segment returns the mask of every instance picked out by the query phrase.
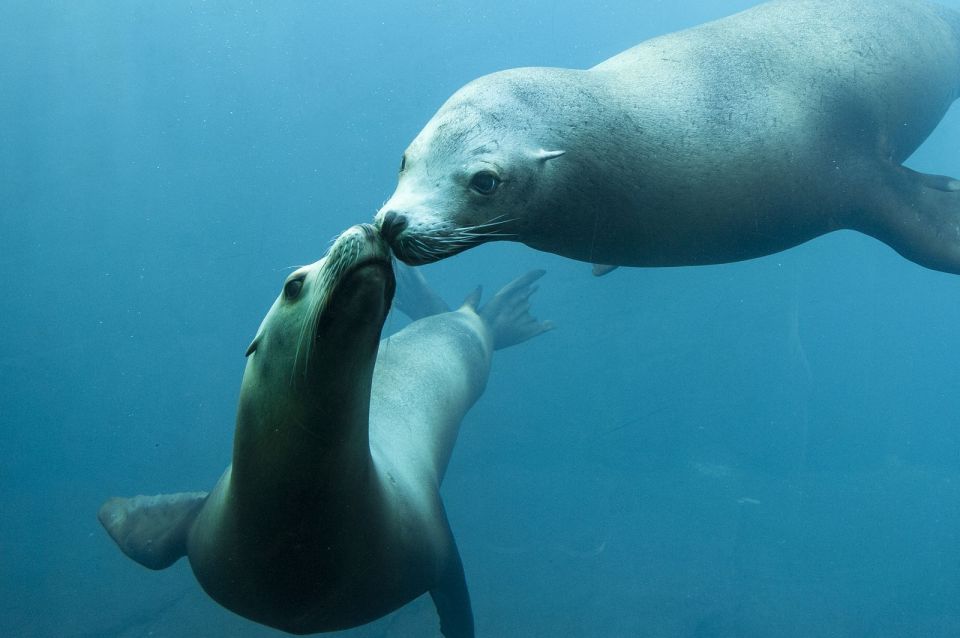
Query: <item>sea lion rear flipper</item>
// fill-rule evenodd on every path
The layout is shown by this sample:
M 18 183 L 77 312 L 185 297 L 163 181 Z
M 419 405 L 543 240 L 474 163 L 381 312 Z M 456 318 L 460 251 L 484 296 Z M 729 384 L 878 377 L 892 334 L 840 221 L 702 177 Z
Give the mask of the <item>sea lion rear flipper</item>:
M 494 337 L 494 349 L 499 350 L 525 341 L 554 328 L 552 321 L 539 321 L 529 314 L 530 309 L 529 298 L 538 288 L 533 284 L 546 273 L 542 270 L 533 270 L 505 285 L 489 302 L 479 309 L 478 313 L 492 332 Z
M 168 567 L 187 553 L 186 541 L 191 526 L 207 497 L 206 492 L 194 492 L 149 496 L 138 496 L 130 498 L 112 498 L 103 504 L 98 513 L 98 519 L 123 552 L 132 559 L 148 568 L 158 570 Z
M 592 264 L 592 272 L 593 276 L 597 277 L 601 277 L 609 273 L 618 268 L 619 267 L 614 265 L 598 264 Z
M 465 580 L 463 568 L 458 549 L 451 535 L 451 549 L 444 569 L 437 584 L 430 592 L 440 619 L 441 631 L 445 638 L 474 638 L 474 623 L 471 603 Z
M 960 180 L 943 176 L 922 174 L 900 166 L 887 171 L 881 187 L 876 193 L 876 219 L 872 219 L 875 211 L 868 211 L 864 223 L 852 225 L 856 229 L 876 237 L 889 245 L 906 258 L 928 268 L 960 275 Z

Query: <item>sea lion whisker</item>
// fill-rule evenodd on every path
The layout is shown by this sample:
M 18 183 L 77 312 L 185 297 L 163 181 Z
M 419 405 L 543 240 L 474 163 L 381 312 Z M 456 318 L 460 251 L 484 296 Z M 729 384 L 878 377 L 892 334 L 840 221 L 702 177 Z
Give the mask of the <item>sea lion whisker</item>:
M 477 238 L 502 237 L 515 237 L 517 233 L 491 232 L 458 232 L 454 237 Z
M 419 238 L 410 238 L 410 244 L 419 252 L 418 256 L 438 256 L 442 254 L 442 252 L 430 245 L 426 243 L 426 241 Z
M 495 219 L 481 224 L 466 226 L 456 229 L 458 231 L 474 231 L 499 226 L 516 221 L 515 218 Z
M 321 295 L 317 295 L 315 298 L 311 299 L 310 308 L 301 324 L 294 357 L 291 368 L 290 381 L 291 387 L 295 382 L 301 358 L 301 351 L 304 350 L 302 373 L 305 377 L 307 370 L 308 364 L 311 354 L 312 343 L 313 339 L 312 336 L 315 331 L 316 318 L 319 314 L 319 308 L 317 307 L 321 300 Z
M 335 283 L 340 277 L 347 265 L 356 262 L 361 248 L 358 243 L 351 243 L 349 246 L 334 252 L 329 252 L 325 263 L 314 284 L 321 287 L 324 292 L 312 298 L 307 313 L 299 331 L 295 353 L 291 368 L 290 383 L 294 384 L 298 371 L 305 377 L 308 371 L 310 359 L 313 355 L 315 337 L 319 324 L 321 312 L 327 305 Z M 345 250 L 352 250 L 354 254 L 349 260 L 344 258 Z
M 462 227 L 461 229 L 476 229 L 480 228 L 496 226 L 501 225 L 508 220 L 499 220 L 497 221 L 491 221 L 485 222 L 481 224 L 471 225 Z

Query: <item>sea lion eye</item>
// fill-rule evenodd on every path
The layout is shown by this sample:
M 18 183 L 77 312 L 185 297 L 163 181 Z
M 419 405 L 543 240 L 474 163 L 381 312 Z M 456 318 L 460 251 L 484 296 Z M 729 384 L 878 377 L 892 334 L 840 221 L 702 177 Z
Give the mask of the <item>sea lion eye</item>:
M 482 171 L 475 174 L 471 179 L 470 186 L 477 192 L 483 195 L 491 195 L 497 188 L 501 181 L 495 174 L 489 171 Z
M 284 287 L 284 296 L 289 301 L 295 300 L 300 294 L 304 281 L 304 277 L 303 276 L 287 281 Z

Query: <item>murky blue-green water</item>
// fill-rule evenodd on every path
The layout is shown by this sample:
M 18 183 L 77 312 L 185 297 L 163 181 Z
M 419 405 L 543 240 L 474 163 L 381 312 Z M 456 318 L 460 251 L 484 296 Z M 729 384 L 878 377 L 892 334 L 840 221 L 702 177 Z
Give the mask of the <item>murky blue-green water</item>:
M 110 495 L 209 489 L 228 461 L 244 350 L 291 266 L 316 260 L 342 228 L 369 219 L 393 190 L 401 151 L 449 94 L 476 75 L 526 64 L 587 67 L 641 40 L 746 8 L 751 0 L 668 2 L 560 0 L 464 2 L 68 2 L 12 0 L 0 7 L 0 582 L 0 635 L 21 637 L 252 636 L 280 635 L 222 610 L 201 592 L 184 560 L 165 572 L 150 573 L 122 556 L 95 519 L 98 506 Z M 672 269 L 624 269 L 595 280 L 588 266 L 512 244 L 488 245 L 424 269 L 451 304 L 482 282 L 490 291 L 529 268 L 547 268 L 534 311 L 558 323 L 557 331 L 497 355 L 487 392 L 465 422 L 443 492 L 465 565 L 479 636 L 694 637 L 960 637 L 960 278 L 920 268 L 873 239 L 843 231 L 765 259 L 724 266 Z M 908 165 L 927 172 L 960 175 L 960 107 L 956 105 Z M 425 599 L 349 636 L 432 636 L 438 630 L 433 606 Z M 400 317 L 388 319 L 387 332 L 405 325 Z

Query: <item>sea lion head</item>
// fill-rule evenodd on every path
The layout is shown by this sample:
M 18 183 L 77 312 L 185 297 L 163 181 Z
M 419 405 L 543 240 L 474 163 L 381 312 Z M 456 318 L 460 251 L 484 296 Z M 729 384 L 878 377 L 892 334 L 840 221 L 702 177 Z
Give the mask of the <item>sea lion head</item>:
M 501 239 L 521 240 L 524 227 L 529 220 L 524 213 L 538 196 L 548 160 L 564 155 L 562 150 L 545 150 L 550 131 L 536 120 L 536 101 L 545 99 L 541 92 L 511 70 L 482 77 L 461 88 L 446 102 L 407 148 L 401 160 L 397 189 L 377 214 L 375 222 L 398 258 L 413 265 L 436 261 L 490 240 Z
M 241 389 L 239 423 L 243 422 L 250 440 L 258 440 L 265 429 L 281 429 L 292 424 L 310 430 L 321 429 L 362 416 L 369 403 L 370 385 L 381 331 L 395 291 L 395 282 L 388 247 L 372 224 L 351 227 L 337 238 L 325 257 L 314 263 L 297 269 L 286 278 L 280 293 L 262 322 L 247 352 L 247 362 Z

